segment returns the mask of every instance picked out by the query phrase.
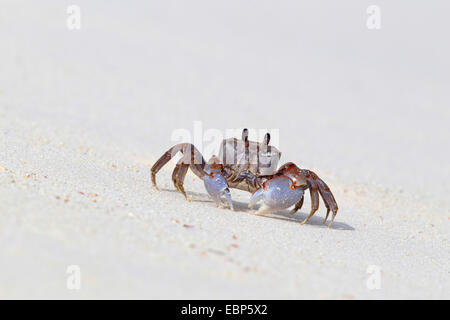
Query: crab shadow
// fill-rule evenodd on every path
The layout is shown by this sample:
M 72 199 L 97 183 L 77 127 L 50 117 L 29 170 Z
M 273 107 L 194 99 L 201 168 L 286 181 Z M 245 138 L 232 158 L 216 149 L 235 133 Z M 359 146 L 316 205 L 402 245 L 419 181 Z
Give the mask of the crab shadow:
M 191 202 L 198 202 L 213 203 L 213 202 L 206 194 L 202 193 L 195 192 L 189 191 L 185 191 L 187 195 Z M 168 189 L 164 188 L 160 188 L 160 191 L 175 193 L 175 194 L 179 195 L 184 198 L 178 190 Z
M 300 224 L 308 215 L 308 213 L 298 211 L 295 215 L 291 215 L 289 210 L 284 210 L 273 213 L 265 215 L 260 215 L 259 217 L 270 219 L 274 219 L 284 221 L 296 223 Z M 197 192 L 186 191 L 186 193 L 192 202 L 196 202 L 211 203 L 214 207 L 214 203 L 206 194 Z M 248 203 L 243 202 L 239 201 L 233 200 L 233 203 L 235 211 L 242 212 L 249 214 L 256 212 L 260 205 L 256 205 L 253 209 L 248 209 Z M 323 221 L 323 217 L 319 216 L 312 216 L 304 226 L 311 226 L 319 228 L 328 228 L 328 224 L 330 220 L 329 216 L 328 223 L 324 224 Z M 334 221 L 330 229 L 339 230 L 354 231 L 355 229 L 351 226 L 347 224 L 342 222 Z M 180 194 L 178 190 L 168 189 L 162 188 L 161 191 L 165 191 Z
M 295 215 L 290 214 L 290 210 L 282 210 L 274 213 L 263 215 L 257 216 L 263 218 L 280 220 L 290 222 L 296 223 L 300 224 L 309 214 L 304 212 L 298 211 Z M 313 216 L 306 222 L 304 226 L 311 226 L 319 228 L 328 228 L 328 224 L 330 221 L 330 216 L 326 224 L 323 223 L 324 217 L 318 216 Z M 244 212 L 251 214 L 255 212 L 259 209 L 259 205 L 254 205 L 253 209 L 249 209 L 247 203 L 237 201 L 233 200 L 235 211 L 239 211 Z M 342 222 L 338 222 L 335 220 L 329 229 L 339 230 L 354 231 L 355 229 L 351 226 L 347 224 Z

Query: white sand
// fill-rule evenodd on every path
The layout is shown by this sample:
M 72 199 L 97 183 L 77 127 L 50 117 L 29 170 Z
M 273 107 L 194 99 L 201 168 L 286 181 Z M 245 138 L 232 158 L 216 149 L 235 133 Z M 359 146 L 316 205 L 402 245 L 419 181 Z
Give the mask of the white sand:
M 55 1 L 3 1 L 0 13 L 0 269 L 0 298 L 357 298 L 450 298 L 450 220 L 449 101 L 450 48 L 443 38 L 449 29 L 447 1 L 435 1 L 432 6 L 401 1 L 382 5 L 382 30 L 370 31 L 365 26 L 365 5 L 356 0 L 343 4 L 300 4 L 296 1 L 273 2 L 211 1 L 167 2 L 159 1 L 76 1 L 82 10 L 82 30 L 69 32 L 66 27 L 66 5 Z M 250 194 L 232 190 L 237 212 L 215 208 L 199 179 L 189 173 L 184 187 L 195 200 L 187 203 L 171 184 L 172 162 L 156 176 L 162 191 L 154 191 L 149 180 L 149 167 L 172 144 L 171 133 L 178 128 L 192 129 L 194 120 L 201 120 L 204 128 L 279 128 L 282 163 L 292 161 L 319 174 L 332 188 L 340 208 L 333 230 L 322 225 L 324 207 L 305 225 L 298 224 L 310 212 L 309 194 L 300 213 L 292 217 L 285 211 L 259 218 L 246 208 Z M 78 265 L 81 269 L 81 290 L 67 290 L 67 266 Z M 368 265 L 381 267 L 381 289 L 371 290 L 366 286 Z

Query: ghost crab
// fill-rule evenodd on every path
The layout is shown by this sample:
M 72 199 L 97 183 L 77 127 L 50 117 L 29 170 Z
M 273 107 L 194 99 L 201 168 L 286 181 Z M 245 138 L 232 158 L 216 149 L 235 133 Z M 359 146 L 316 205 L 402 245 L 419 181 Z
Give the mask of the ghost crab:
M 231 197 L 230 188 L 234 188 L 250 192 L 252 196 L 248 205 L 251 209 L 257 202 L 263 202 L 255 215 L 271 213 L 294 206 L 290 213 L 294 214 L 302 207 L 304 199 L 304 192 L 309 188 L 311 199 L 311 210 L 309 214 L 300 224 L 306 223 L 315 213 L 319 207 L 319 193 L 321 196 L 327 209 L 326 217 L 322 223 L 326 223 L 330 210 L 334 213 L 328 227 L 332 224 L 337 213 L 338 207 L 334 197 L 327 184 L 312 171 L 305 169 L 301 169 L 291 162 L 284 164 L 277 170 L 276 168 L 281 155 L 277 148 L 269 145 L 270 139 L 270 133 L 266 134 L 262 143 L 248 141 L 248 130 L 244 128 L 241 141 L 235 138 L 226 139 L 222 141 L 219 157 L 213 155 L 207 163 L 201 154 L 193 144 L 183 143 L 173 146 L 158 159 L 151 169 L 151 178 L 153 186 L 157 189 L 156 180 L 156 173 L 180 151 L 183 155 L 178 162 L 172 174 L 172 180 L 176 189 L 182 193 L 188 200 L 183 184 L 186 173 L 189 168 L 202 180 L 208 193 L 218 206 L 222 206 L 221 196 L 225 196 L 226 201 L 232 210 L 234 209 Z

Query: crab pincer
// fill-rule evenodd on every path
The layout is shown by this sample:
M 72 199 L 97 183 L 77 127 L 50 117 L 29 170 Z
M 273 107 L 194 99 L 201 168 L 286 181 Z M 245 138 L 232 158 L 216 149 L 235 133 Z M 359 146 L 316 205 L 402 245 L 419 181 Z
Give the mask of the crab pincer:
M 214 155 L 208 162 L 204 169 L 204 174 L 203 179 L 205 188 L 208 193 L 217 205 L 217 206 L 222 207 L 222 202 L 221 197 L 224 196 L 230 208 L 234 211 L 234 207 L 232 202 L 231 195 L 227 181 L 224 176 L 225 172 L 221 163 L 220 165 L 218 158 Z
M 266 181 L 263 183 L 262 187 L 256 190 L 251 197 L 248 207 L 251 208 L 260 201 L 264 202 L 255 214 L 258 215 L 270 213 L 288 208 L 297 203 L 301 200 L 304 194 L 303 188 L 299 187 L 287 176 L 282 175 Z
M 203 179 L 205 187 L 208 193 L 218 206 L 222 206 L 221 195 L 225 196 L 227 202 L 232 210 L 234 209 L 229 188 L 227 183 L 224 177 L 220 173 L 216 173 L 212 172 L 212 173 L 205 175 Z

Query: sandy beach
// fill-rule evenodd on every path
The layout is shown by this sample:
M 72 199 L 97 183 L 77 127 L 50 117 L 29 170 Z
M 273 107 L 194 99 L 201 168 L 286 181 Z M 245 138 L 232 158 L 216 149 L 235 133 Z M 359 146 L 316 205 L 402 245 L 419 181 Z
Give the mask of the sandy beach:
M 68 3 L 45 0 L 38 3 L 4 0 L 0 14 L 0 170 L 0 298 L 123 299 L 450 299 L 450 199 L 449 104 L 450 45 L 442 39 L 450 26 L 446 16 L 450 5 L 445 1 L 435 1 L 432 6 L 401 1 L 380 3 L 382 20 L 380 30 L 367 29 L 367 4 L 352 0 L 340 5 L 334 2 L 272 1 L 245 2 L 239 1 L 131 1 L 76 1 L 81 11 L 81 29 L 70 30 L 66 24 Z M 235 211 L 217 208 L 208 195 L 201 181 L 190 170 L 184 182 L 190 203 L 174 187 L 170 177 L 177 161 L 170 162 L 156 175 L 160 191 L 151 186 L 150 167 L 170 147 L 178 142 L 176 132 L 194 133 L 196 126 L 206 146 L 208 133 L 248 128 L 279 133 L 274 145 L 282 151 L 280 165 L 289 161 L 314 171 L 331 187 L 340 208 L 332 228 L 322 224 L 326 211 L 322 200 L 318 211 L 308 223 L 300 225 L 312 206 L 308 191 L 303 208 L 294 216 L 287 210 L 259 217 L 247 207 L 251 194 L 232 189 Z M 78 288 L 69 287 L 70 266 L 78 267 L 80 278 Z M 204 158 L 209 158 L 215 149 L 203 148 Z

